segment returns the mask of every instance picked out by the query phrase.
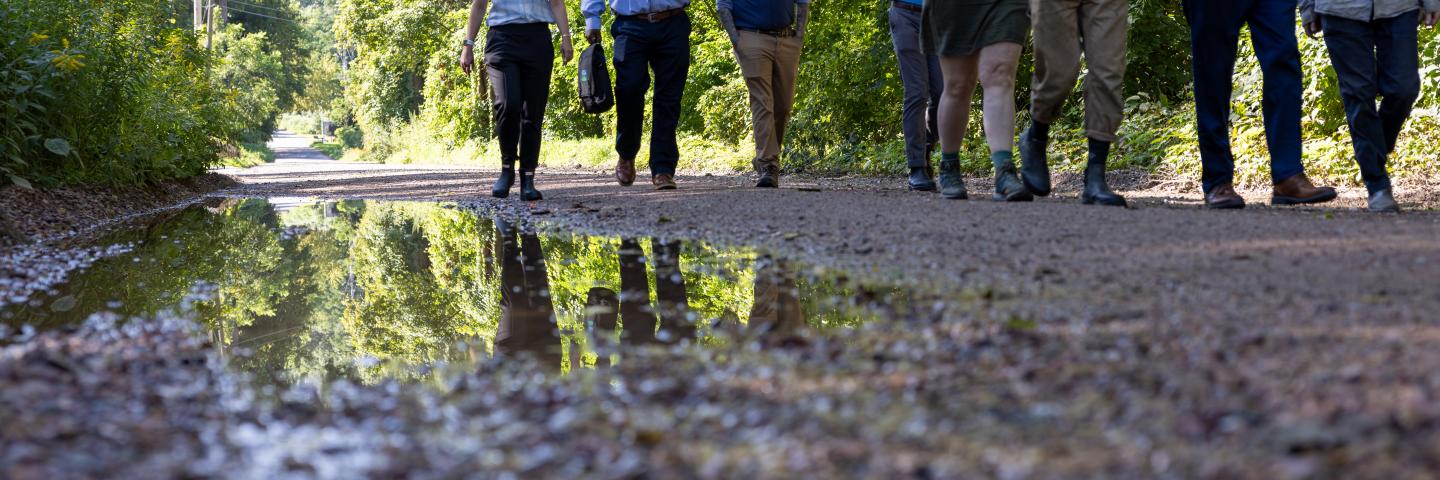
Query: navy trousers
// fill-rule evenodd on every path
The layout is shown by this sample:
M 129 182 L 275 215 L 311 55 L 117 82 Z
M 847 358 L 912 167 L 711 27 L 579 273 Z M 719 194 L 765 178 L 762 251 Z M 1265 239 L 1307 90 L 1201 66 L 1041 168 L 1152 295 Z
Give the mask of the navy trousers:
M 522 171 L 533 172 L 537 168 L 542 136 L 542 125 L 550 91 L 554 54 L 549 25 L 544 23 L 498 25 L 489 29 L 484 50 L 485 63 L 492 89 L 493 112 L 503 167 L 513 167 L 518 159 Z
M 615 91 L 617 122 L 616 151 L 621 158 L 634 159 L 639 151 L 643 134 L 645 108 L 644 101 L 653 73 L 655 90 L 652 101 L 653 120 L 650 143 L 650 166 L 652 175 L 675 173 L 679 157 L 676 132 L 681 112 L 681 102 L 690 64 L 690 43 L 691 23 L 687 15 L 676 15 L 657 22 L 625 17 L 617 18 L 610 28 L 615 39 L 614 60 L 616 75 Z
M 1203 165 L 1203 189 L 1208 193 L 1216 186 L 1233 182 L 1234 160 L 1229 138 L 1233 71 L 1242 27 L 1248 25 L 1264 78 L 1262 105 L 1273 180 L 1277 183 L 1303 172 L 1301 158 L 1302 72 L 1297 40 L 1295 35 L 1297 0 L 1184 0 L 1183 5 L 1191 31 L 1192 58 L 1197 116 L 1197 132 Z
M 1418 15 L 1413 11 L 1397 17 L 1366 22 L 1331 16 L 1321 16 L 1325 40 L 1336 72 L 1356 155 L 1362 177 L 1370 193 L 1391 188 L 1386 166 L 1388 156 L 1394 149 L 1399 134 L 1420 94 L 1420 81 L 1418 65 Z M 1381 99 L 1377 110 L 1377 97 Z

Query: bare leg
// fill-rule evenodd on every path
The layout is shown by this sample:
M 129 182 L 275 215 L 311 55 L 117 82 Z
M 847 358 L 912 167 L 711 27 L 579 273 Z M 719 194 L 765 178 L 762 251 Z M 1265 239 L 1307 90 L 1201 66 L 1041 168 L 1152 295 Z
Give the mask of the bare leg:
M 979 54 L 978 71 L 984 97 L 983 104 L 985 132 L 991 153 L 1013 151 L 1015 132 L 1016 104 L 1014 98 L 1016 72 L 1022 47 L 1018 44 L 1010 43 L 1000 43 L 984 47 Z
M 944 81 L 944 87 L 938 111 L 939 117 L 938 122 L 943 153 L 955 153 L 960 150 L 967 130 L 972 98 L 979 78 L 977 71 L 981 55 L 941 57 L 940 63 Z

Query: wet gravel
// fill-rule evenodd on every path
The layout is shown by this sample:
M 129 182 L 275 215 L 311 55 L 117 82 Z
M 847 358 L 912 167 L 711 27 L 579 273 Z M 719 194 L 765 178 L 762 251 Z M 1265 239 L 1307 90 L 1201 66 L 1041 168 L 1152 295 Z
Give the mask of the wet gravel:
M 75 330 L 10 335 L 0 357 L 0 469 L 19 479 L 107 473 L 119 476 L 330 477 L 835 478 L 955 477 L 1428 478 L 1440 464 L 1440 262 L 1440 216 L 1434 210 L 1383 216 L 1355 212 L 1357 192 L 1347 191 L 1339 209 L 1258 207 L 1239 212 L 1201 211 L 1194 192 L 1130 191 L 1134 209 L 1078 206 L 1072 188 L 1034 205 L 947 201 L 871 179 L 794 180 L 779 190 L 754 190 L 743 177 L 682 177 L 680 191 L 614 187 L 599 173 L 544 174 L 545 202 L 487 199 L 489 175 L 467 170 L 414 170 L 335 165 L 322 173 L 280 166 L 243 173 L 234 195 L 458 200 L 471 209 L 537 219 L 547 228 L 625 235 L 655 235 L 754 246 L 868 279 L 909 285 L 919 306 L 852 330 L 804 333 L 804 340 L 776 344 L 736 337 L 710 347 L 643 348 L 625 352 L 614 366 L 553 376 L 515 359 L 489 359 L 422 384 L 304 386 L 279 394 L 258 390 L 225 368 L 203 337 L 171 318 L 136 321 L 121 329 L 100 319 Z M 1421 209 L 1433 204 L 1426 194 L 1414 194 Z

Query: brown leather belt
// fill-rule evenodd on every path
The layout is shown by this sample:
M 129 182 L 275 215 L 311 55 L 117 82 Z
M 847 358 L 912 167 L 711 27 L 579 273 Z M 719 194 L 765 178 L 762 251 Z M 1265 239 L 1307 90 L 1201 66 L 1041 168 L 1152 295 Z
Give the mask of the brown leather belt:
M 892 4 L 895 8 L 899 8 L 903 10 L 906 10 L 918 13 L 923 13 L 922 7 L 916 6 L 911 4 L 898 1 L 893 1 Z
M 646 21 L 650 23 L 656 23 L 678 15 L 682 15 L 686 12 L 684 7 L 657 12 L 646 13 L 633 15 L 623 15 L 617 17 L 619 18 Z

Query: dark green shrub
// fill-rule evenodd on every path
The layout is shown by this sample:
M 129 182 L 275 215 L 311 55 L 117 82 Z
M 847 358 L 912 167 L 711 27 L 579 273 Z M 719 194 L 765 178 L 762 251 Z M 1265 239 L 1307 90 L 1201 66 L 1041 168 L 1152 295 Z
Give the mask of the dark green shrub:
M 349 126 L 336 129 L 336 136 L 342 146 L 346 148 L 360 148 L 363 144 L 363 139 L 362 132 L 356 127 Z

